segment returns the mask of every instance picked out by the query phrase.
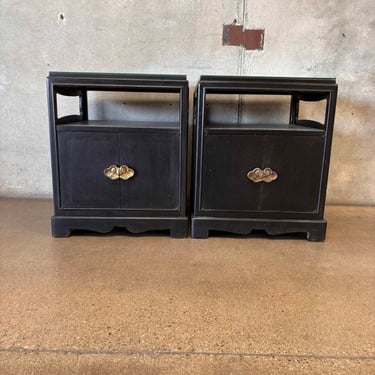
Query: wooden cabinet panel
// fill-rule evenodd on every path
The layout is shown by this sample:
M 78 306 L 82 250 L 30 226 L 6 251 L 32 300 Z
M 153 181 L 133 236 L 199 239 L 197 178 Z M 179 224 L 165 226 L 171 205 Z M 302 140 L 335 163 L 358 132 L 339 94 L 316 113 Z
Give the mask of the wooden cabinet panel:
M 149 210 L 178 209 L 180 200 L 180 178 L 179 167 L 180 163 L 179 146 L 179 135 L 176 133 L 153 133 L 149 134 L 135 133 L 122 133 L 120 136 L 120 156 L 121 164 L 127 165 L 136 171 L 134 177 L 126 181 L 121 181 L 121 207 L 125 209 L 138 210 Z
M 261 183 L 261 211 L 296 212 L 317 213 L 319 208 L 324 150 L 324 136 L 293 136 L 287 137 L 275 135 L 277 136 L 264 136 L 263 169 L 268 167 L 277 172 L 278 176 L 276 180 L 269 183 Z
M 60 186 L 60 205 L 64 208 L 102 208 L 109 209 L 120 208 L 120 186 L 119 181 L 113 181 L 104 176 L 104 169 L 111 165 L 119 162 L 118 134 L 114 133 L 105 133 L 66 131 L 58 133 L 59 166 L 60 178 L 59 182 Z
M 259 135 L 227 135 L 209 135 L 205 137 L 203 160 L 202 193 L 202 201 L 201 206 L 203 211 L 215 210 L 220 211 L 248 211 L 317 212 L 319 202 L 324 136 L 287 136 L 277 135 L 273 136 Z M 277 179 L 269 183 L 250 181 L 246 173 L 256 168 L 270 168 L 278 173 Z
M 204 137 L 204 145 L 202 175 L 202 194 L 201 207 L 203 211 L 217 210 L 226 211 L 259 210 L 259 199 L 261 186 L 258 184 L 250 183 L 246 175 L 250 168 L 254 168 L 261 164 L 262 152 L 262 148 L 257 136 L 247 135 L 242 136 L 220 135 L 208 135 Z

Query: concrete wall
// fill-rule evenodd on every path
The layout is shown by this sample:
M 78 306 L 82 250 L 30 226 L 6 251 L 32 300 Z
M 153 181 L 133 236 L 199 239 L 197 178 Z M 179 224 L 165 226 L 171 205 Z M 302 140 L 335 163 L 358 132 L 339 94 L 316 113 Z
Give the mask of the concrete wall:
M 45 80 L 49 70 L 157 73 L 186 73 L 193 89 L 200 74 L 335 77 L 340 85 L 329 181 L 328 202 L 348 204 L 374 204 L 375 200 L 375 87 L 375 55 L 373 51 L 375 36 L 375 9 L 372 0 L 167 0 L 69 0 L 30 1 L 0 0 L 0 196 L 23 197 L 52 197 Z M 248 28 L 265 28 L 264 50 L 260 51 L 245 51 L 240 47 L 222 46 L 222 25 L 230 23 L 235 19 Z

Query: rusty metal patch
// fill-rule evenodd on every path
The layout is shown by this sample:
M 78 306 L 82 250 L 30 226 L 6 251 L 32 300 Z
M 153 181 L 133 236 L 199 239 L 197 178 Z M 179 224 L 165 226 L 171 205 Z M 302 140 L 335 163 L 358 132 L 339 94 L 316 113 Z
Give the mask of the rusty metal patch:
M 264 29 L 247 29 L 243 30 L 243 26 L 230 24 L 231 25 L 223 25 L 223 46 L 241 46 L 248 50 L 263 50 L 264 42 Z

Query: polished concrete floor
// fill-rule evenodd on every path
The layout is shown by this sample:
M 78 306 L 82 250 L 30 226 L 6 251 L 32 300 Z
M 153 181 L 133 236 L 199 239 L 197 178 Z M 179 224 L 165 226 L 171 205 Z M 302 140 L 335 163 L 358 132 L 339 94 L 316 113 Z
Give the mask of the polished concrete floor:
M 315 243 L 299 238 L 232 237 L 216 236 L 206 240 L 172 239 L 165 235 L 136 236 L 118 232 L 108 235 L 81 234 L 61 239 L 51 238 L 49 220 L 53 209 L 50 201 L 0 199 L 0 374 L 295 374 L 375 374 L 375 207 L 327 207 L 328 232 L 326 242 Z

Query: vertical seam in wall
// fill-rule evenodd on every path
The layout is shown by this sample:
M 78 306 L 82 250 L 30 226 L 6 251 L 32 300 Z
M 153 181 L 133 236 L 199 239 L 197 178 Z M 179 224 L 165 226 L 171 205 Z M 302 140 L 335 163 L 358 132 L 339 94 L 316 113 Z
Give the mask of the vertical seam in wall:
M 246 14 L 247 4 L 247 0 L 242 0 L 242 21 L 243 25 L 242 30 L 244 33 L 246 29 Z M 244 65 L 245 57 L 245 49 L 241 44 L 240 51 L 240 76 L 242 76 L 244 72 L 243 65 Z
M 243 67 L 245 59 L 245 49 L 241 44 L 239 51 L 238 76 L 243 76 L 244 70 L 243 72 Z M 237 114 L 237 123 L 240 123 L 242 119 L 242 110 L 243 104 L 242 99 L 242 95 L 239 95 L 238 99 Z M 246 20 L 245 18 L 247 6 L 247 0 L 242 0 L 242 19 L 243 29 L 242 27 L 243 32 L 245 31 L 246 27 Z
M 241 77 L 243 74 L 243 66 L 245 54 L 245 49 L 241 44 L 239 51 L 239 58 L 238 69 L 238 73 Z M 246 21 L 245 17 L 247 4 L 247 0 L 242 0 L 242 16 L 241 14 L 242 22 L 242 31 L 244 32 L 246 28 Z

